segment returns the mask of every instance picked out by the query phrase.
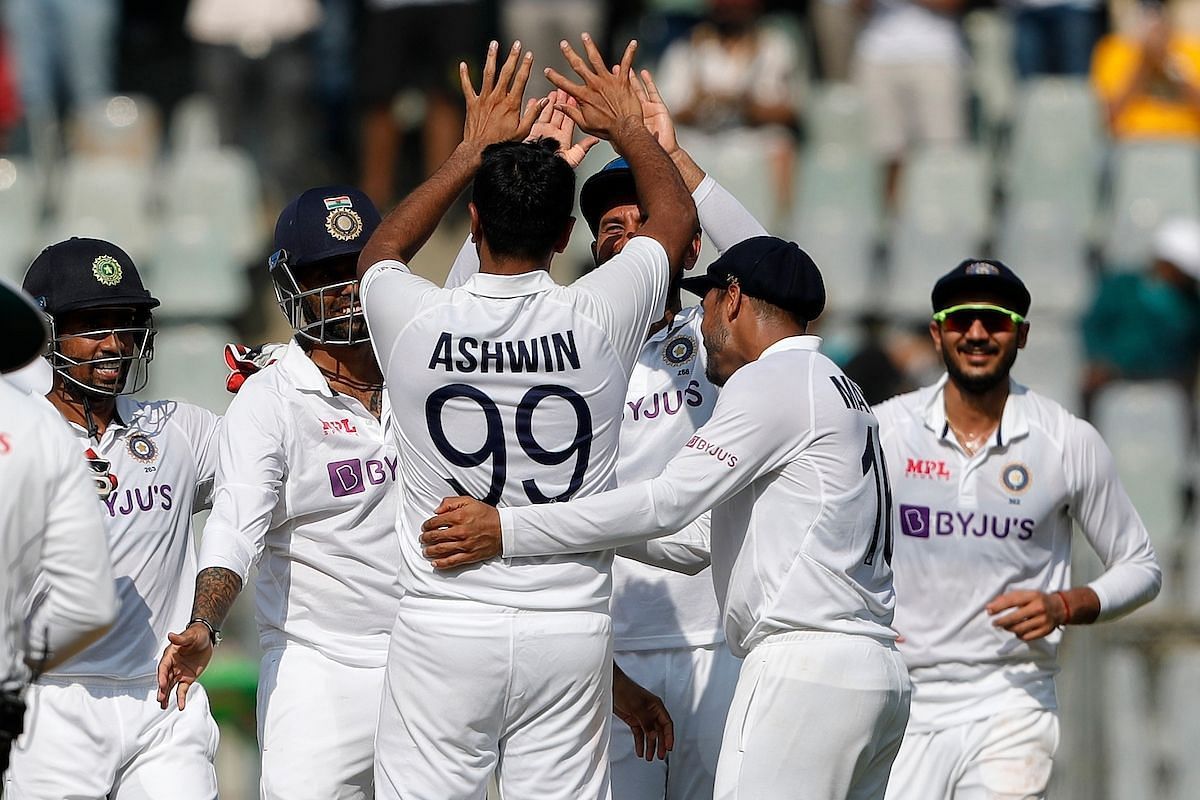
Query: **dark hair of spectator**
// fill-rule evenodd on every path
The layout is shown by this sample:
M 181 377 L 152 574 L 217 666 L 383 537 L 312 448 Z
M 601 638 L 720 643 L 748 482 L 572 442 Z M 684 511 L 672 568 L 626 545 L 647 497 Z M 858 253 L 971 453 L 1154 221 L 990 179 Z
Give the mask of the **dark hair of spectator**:
M 476 207 L 484 236 L 493 255 L 529 259 L 542 259 L 548 257 L 563 234 L 573 208 L 575 187 L 574 170 L 556 154 L 557 143 L 549 139 L 540 139 L 531 143 L 506 142 L 490 145 L 484 151 L 481 165 L 475 177 L 471 198 Z

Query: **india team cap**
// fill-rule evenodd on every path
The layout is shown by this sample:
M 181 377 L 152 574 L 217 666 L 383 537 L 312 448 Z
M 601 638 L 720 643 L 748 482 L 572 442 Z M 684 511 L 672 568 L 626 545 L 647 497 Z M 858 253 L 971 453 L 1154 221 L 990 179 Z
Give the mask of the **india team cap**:
M 287 251 L 287 264 L 297 266 L 360 253 L 381 220 L 378 210 L 364 193 L 352 186 L 334 185 L 308 189 L 290 202 L 281 212 L 275 229 L 274 246 L 276 251 Z
M 34 260 L 24 277 L 23 288 L 47 314 L 54 315 L 70 311 L 111 307 L 129 307 L 150 310 L 160 303 L 147 291 L 130 256 L 115 244 L 99 239 L 73 237 L 47 247 Z
M 48 334 L 44 315 L 30 296 L 6 278 L 0 277 L 0 365 L 0 372 L 8 372 L 25 366 L 42 353 L 47 341 Z
M 826 297 L 823 281 L 819 268 L 810 256 L 795 243 L 771 236 L 760 236 L 747 239 L 731 247 L 709 266 L 705 275 L 684 279 L 681 283 L 683 288 L 702 297 L 712 288 L 728 286 L 731 278 L 736 278 L 743 292 L 790 312 L 807 321 L 815 320 L 824 308 Z
M 636 189 L 632 172 L 626 160 L 619 157 L 609 162 L 598 172 L 587 179 L 580 190 L 580 210 L 593 235 L 597 234 L 600 217 L 621 200 L 636 202 Z
M 1028 313 L 1031 302 L 1030 293 L 1019 277 L 1003 263 L 997 260 L 981 259 L 966 259 L 939 279 L 932 289 L 932 306 L 935 313 L 967 299 L 991 298 L 1000 302 L 1003 306 L 1024 316 Z

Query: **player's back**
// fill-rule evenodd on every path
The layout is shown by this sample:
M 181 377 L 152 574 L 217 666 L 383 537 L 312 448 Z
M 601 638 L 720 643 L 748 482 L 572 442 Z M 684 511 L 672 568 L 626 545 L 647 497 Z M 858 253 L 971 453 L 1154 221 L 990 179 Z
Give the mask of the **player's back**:
M 484 563 L 448 573 L 435 573 L 419 547 L 420 526 L 444 496 L 463 493 L 499 506 L 558 502 L 603 491 L 614 486 L 620 426 L 629 376 L 649 322 L 665 301 L 666 256 L 658 242 L 641 237 L 605 266 L 569 287 L 557 286 L 544 270 L 513 276 L 476 274 L 461 289 L 445 290 L 424 283 L 419 297 L 407 296 L 414 309 L 392 335 L 381 335 L 372 313 L 383 294 L 375 286 L 368 290 L 367 312 L 389 385 L 398 432 L 405 493 L 400 514 L 401 560 L 399 579 L 404 596 L 472 601 L 531 610 L 584 610 L 606 612 L 610 588 L 611 552 Z M 396 279 L 418 289 L 408 274 Z

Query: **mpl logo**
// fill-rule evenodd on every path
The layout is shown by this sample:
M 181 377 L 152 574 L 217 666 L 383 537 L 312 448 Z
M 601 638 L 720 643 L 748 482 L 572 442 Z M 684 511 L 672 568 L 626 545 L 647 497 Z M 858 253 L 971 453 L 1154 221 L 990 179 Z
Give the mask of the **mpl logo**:
M 323 432 L 326 436 L 337 433 L 345 433 L 357 435 L 357 430 L 353 423 L 349 418 L 339 420 L 330 421 L 322 420 Z
M 945 461 L 937 460 L 907 458 L 906 463 L 905 476 L 930 479 L 950 480 L 951 474 Z
M 378 485 L 390 479 L 395 482 L 399 459 L 386 458 L 382 460 L 372 459 L 364 462 L 359 459 L 352 459 L 328 463 L 327 467 L 333 496 L 340 497 L 364 492 L 367 484 Z
M 922 538 L 928 538 L 930 534 L 930 509 L 926 507 L 900 504 L 900 516 L 901 530 L 904 535 Z

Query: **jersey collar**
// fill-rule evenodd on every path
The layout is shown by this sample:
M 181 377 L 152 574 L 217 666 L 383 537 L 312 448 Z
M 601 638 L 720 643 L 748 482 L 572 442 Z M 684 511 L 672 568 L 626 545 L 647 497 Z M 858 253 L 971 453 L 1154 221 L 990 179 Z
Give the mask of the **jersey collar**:
M 276 368 L 282 370 L 293 385 L 299 390 L 321 394 L 327 397 L 333 397 L 334 393 L 330 388 L 328 382 L 305 351 L 296 341 L 292 339 L 283 355 L 276 363 Z
M 1027 388 L 1010 377 L 1010 391 L 1001 420 L 988 446 L 993 447 L 1002 447 L 1010 442 L 1028 435 L 1029 431 L 1028 416 L 1026 412 Z M 945 414 L 944 395 L 945 386 L 949 379 L 948 374 L 944 374 L 932 388 L 924 410 L 924 421 L 927 428 L 943 439 L 954 437 Z
M 766 348 L 760 355 L 760 359 L 772 354 L 789 350 L 801 350 L 818 352 L 822 341 L 821 337 L 808 334 L 803 334 L 783 338 Z
M 517 275 L 500 275 L 488 273 L 475 273 L 463 284 L 461 288 L 475 295 L 494 298 L 513 298 L 527 296 L 559 286 L 549 274 L 548 270 L 537 269 Z

